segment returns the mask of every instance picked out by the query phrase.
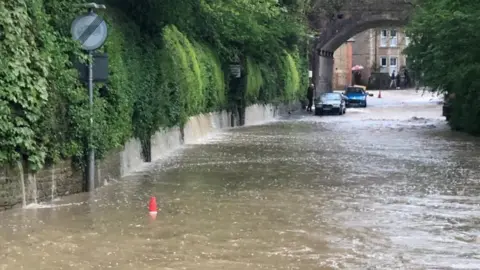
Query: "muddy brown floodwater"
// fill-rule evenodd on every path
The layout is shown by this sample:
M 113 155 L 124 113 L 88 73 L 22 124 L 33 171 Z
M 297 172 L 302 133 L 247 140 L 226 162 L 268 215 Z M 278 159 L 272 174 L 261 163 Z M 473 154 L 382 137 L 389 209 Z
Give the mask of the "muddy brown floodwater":
M 187 146 L 145 172 L 141 172 L 89 194 L 80 194 L 63 198 L 54 203 L 0 213 L 0 269 L 242 269 L 480 269 L 480 140 L 450 131 L 441 116 L 441 107 L 433 101 L 407 93 L 389 100 L 383 92 L 384 100 L 372 99 L 367 109 L 350 109 L 345 116 L 326 116 L 296 115 L 263 125 L 227 130 L 197 144 Z M 149 219 L 146 206 L 150 195 L 155 195 L 161 209 L 155 221 Z

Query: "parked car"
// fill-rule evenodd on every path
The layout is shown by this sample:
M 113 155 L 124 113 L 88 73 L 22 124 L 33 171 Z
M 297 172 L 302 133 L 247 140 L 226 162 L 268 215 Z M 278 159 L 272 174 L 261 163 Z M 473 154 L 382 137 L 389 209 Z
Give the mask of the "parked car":
M 322 115 L 328 113 L 335 113 L 339 115 L 342 115 L 346 113 L 346 98 L 343 94 L 339 93 L 331 92 L 333 93 L 324 93 L 319 96 L 315 101 L 315 115 Z
M 367 107 L 367 97 L 369 96 L 373 96 L 373 94 L 366 92 L 366 87 L 357 85 L 353 85 L 355 86 L 346 87 L 344 94 L 347 98 L 347 107 Z

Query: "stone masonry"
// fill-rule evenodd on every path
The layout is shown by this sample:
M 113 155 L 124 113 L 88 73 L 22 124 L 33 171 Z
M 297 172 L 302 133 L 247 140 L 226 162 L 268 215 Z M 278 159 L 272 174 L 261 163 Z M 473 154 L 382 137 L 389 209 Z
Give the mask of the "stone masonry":
M 409 0 L 315 0 L 313 4 L 313 9 L 309 15 L 309 21 L 312 28 L 317 30 L 318 35 L 316 36 L 312 64 L 313 80 L 316 85 L 316 95 L 333 90 L 332 80 L 333 76 L 333 52 L 349 39 L 359 33 L 372 28 L 381 27 L 400 27 L 405 25 L 408 21 L 414 7 L 414 4 Z
M 53 166 L 44 169 L 40 171 L 35 175 L 36 181 L 36 198 L 39 202 L 51 200 L 52 197 L 60 197 L 85 191 L 85 176 L 81 169 L 75 168 L 70 160 L 64 160 Z M 17 166 L 0 168 L 0 211 L 8 209 L 18 205 L 22 205 L 23 198 L 20 172 Z M 112 152 L 101 161 L 97 161 L 96 176 L 97 186 L 101 186 L 107 181 L 120 178 L 120 149 Z M 34 188 L 30 182 L 28 173 L 24 173 L 24 181 L 26 193 L 26 204 L 34 202 Z

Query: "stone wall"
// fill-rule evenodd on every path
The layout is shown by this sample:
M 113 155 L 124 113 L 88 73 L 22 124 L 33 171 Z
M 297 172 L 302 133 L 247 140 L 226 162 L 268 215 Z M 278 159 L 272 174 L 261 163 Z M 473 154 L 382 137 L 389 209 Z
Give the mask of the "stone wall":
M 355 38 L 356 42 L 353 45 L 353 65 L 361 65 L 365 68 L 361 71 L 363 83 L 365 86 L 371 73 L 371 69 L 375 62 L 375 33 L 378 31 L 375 29 L 370 29 L 356 35 Z
M 4 167 L 0 169 L 0 211 L 9 209 L 15 206 L 25 206 L 33 203 L 48 202 L 58 197 L 82 192 L 86 190 L 84 173 L 79 168 L 73 168 L 71 160 L 64 160 L 51 167 L 47 167 L 34 175 L 30 175 L 22 171 L 21 166 Z M 166 156 L 186 143 L 192 143 L 219 130 L 235 126 L 238 121 L 231 113 L 223 112 L 217 112 L 191 117 L 183 129 L 177 127 L 166 130 L 160 130 L 151 138 L 151 156 L 154 161 Z M 123 148 L 112 151 L 102 161 L 97 161 L 96 176 L 96 187 L 102 186 L 109 182 L 120 178 L 136 171 L 144 169 L 147 164 L 142 159 L 140 142 L 132 138 Z M 245 109 L 245 125 L 256 125 L 272 120 L 280 115 L 300 108 L 299 104 L 289 104 L 281 106 L 261 105 L 254 105 Z
M 341 46 L 334 52 L 334 66 L 333 89 L 339 90 L 352 83 L 352 70 L 353 64 L 352 47 L 355 42 L 355 39 L 350 39 Z
M 10 177 L 13 175 L 18 175 L 18 171 L 13 168 L 2 168 L 0 171 L 0 211 L 7 209 L 13 206 L 13 202 L 22 202 L 22 193 L 18 191 L 21 191 L 20 181 L 14 177 Z
M 30 175 L 24 172 L 22 167 L 16 166 L 0 168 L 0 210 L 8 209 L 16 205 L 28 204 L 40 201 L 47 201 L 52 199 L 52 197 L 63 196 L 70 194 L 82 192 L 84 188 L 83 172 L 73 169 L 69 160 L 64 160 L 52 167 L 48 167 L 34 175 Z M 24 186 L 22 188 L 22 177 Z
M 47 202 L 59 197 L 82 192 L 86 190 L 86 183 L 83 171 L 73 166 L 71 160 L 64 160 L 52 166 L 48 167 L 38 172 L 36 175 L 29 175 L 17 166 L 7 167 L 0 168 L 0 211 L 18 206 L 41 202 Z M 96 176 L 97 185 L 102 186 L 107 181 L 120 178 L 120 156 L 116 150 L 110 154 L 103 160 L 97 161 Z M 23 192 L 22 183 L 22 173 L 23 175 L 23 180 L 25 192 Z

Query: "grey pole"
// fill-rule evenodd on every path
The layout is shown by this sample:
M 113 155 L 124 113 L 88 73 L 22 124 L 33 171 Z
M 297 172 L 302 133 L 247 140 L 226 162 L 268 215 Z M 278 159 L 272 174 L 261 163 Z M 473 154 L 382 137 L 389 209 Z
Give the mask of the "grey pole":
M 90 129 L 88 137 L 88 160 L 87 191 L 93 191 L 95 188 L 95 150 L 93 142 L 93 118 L 94 114 L 93 105 L 93 51 L 94 51 L 102 46 L 107 36 L 107 28 L 106 24 L 101 17 L 96 16 L 93 22 L 86 23 L 83 19 L 85 19 L 85 16 L 77 18 L 72 24 L 71 29 L 73 39 L 81 42 L 83 49 L 88 50 L 88 56 L 89 60 L 88 65 L 88 81 L 90 121 Z M 100 5 L 95 3 L 79 4 L 78 6 L 88 8 L 90 15 L 95 15 L 93 11 L 95 9 L 106 9 L 105 5 Z M 84 43 L 92 36 L 93 32 L 99 27 L 102 29 L 100 37 L 98 36 L 87 45 Z
M 92 51 L 89 51 L 88 77 L 89 100 L 90 106 L 90 125 L 89 148 L 89 160 L 88 171 L 89 169 L 88 178 L 88 188 L 87 186 L 88 191 L 93 191 L 95 187 L 95 154 L 93 144 L 93 87 L 93 55 Z

